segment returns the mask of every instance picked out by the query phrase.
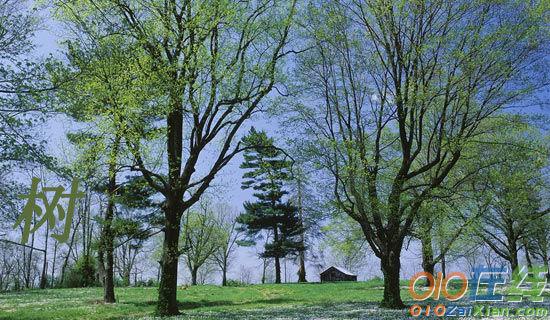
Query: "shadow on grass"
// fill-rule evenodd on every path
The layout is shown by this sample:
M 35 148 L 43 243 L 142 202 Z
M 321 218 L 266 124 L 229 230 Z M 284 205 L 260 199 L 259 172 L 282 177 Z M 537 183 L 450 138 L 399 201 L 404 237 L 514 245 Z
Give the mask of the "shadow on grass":
M 294 299 L 282 298 L 277 298 L 275 299 L 265 299 L 248 301 L 240 302 L 225 300 L 219 300 L 211 301 L 207 300 L 193 301 L 179 301 L 178 304 L 180 310 L 190 310 L 194 309 L 221 306 L 236 306 L 268 304 L 278 304 L 294 302 L 300 302 Z M 126 304 L 130 304 L 137 307 L 142 307 L 155 306 L 157 302 L 153 300 L 150 301 L 130 302 L 126 302 Z

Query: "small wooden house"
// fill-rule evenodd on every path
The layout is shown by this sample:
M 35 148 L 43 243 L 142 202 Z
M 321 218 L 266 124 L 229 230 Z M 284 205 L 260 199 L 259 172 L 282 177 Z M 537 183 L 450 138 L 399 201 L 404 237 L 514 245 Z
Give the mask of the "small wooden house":
M 322 272 L 321 271 L 320 275 L 321 282 L 346 281 L 357 281 L 357 275 L 343 268 L 334 266 L 330 266 Z

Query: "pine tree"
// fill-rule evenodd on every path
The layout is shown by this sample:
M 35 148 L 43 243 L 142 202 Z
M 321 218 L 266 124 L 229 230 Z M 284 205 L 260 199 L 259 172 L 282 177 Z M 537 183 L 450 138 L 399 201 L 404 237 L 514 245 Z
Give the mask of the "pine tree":
M 300 237 L 304 229 L 298 214 L 298 208 L 291 203 L 288 199 L 284 199 L 288 192 L 284 188 L 286 183 L 292 179 L 290 168 L 291 164 L 282 151 L 274 146 L 273 139 L 268 137 L 264 131 L 256 131 L 253 127 L 247 136 L 243 138 L 243 143 L 247 149 L 244 154 L 244 161 L 240 167 L 247 170 L 243 177 L 242 189 L 254 189 L 254 197 L 258 200 L 254 202 L 249 201 L 244 203 L 245 212 L 237 217 L 237 221 L 246 228 L 248 244 L 255 244 L 254 240 L 262 230 L 270 230 L 272 237 L 271 241 L 267 241 L 261 257 L 275 259 L 276 283 L 281 283 L 281 276 L 280 259 L 290 254 L 295 254 L 305 249 Z

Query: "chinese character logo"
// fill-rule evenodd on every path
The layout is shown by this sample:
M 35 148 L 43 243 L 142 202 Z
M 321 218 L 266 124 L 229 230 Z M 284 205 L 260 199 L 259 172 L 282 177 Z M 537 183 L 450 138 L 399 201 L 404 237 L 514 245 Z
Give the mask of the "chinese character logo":
M 66 190 L 62 186 L 54 187 L 44 187 L 41 192 L 38 192 L 38 185 L 42 179 L 37 178 L 33 178 L 29 194 L 18 196 L 22 199 L 28 199 L 21 214 L 18 218 L 13 227 L 14 229 L 23 223 L 23 231 L 21 243 L 26 245 L 30 234 L 34 232 L 47 222 L 47 227 L 51 230 L 56 226 L 56 222 L 65 222 L 62 234 L 53 234 L 52 237 L 60 242 L 67 242 L 69 235 L 75 208 L 76 199 L 84 197 L 84 193 L 78 192 L 78 186 L 79 182 L 76 178 L 72 181 L 70 193 L 62 193 Z M 68 199 L 67 211 L 59 203 L 60 199 Z M 47 193 L 54 193 L 50 201 L 48 200 Z M 37 203 L 41 201 L 45 210 Z M 57 220 L 54 213 L 57 209 Z

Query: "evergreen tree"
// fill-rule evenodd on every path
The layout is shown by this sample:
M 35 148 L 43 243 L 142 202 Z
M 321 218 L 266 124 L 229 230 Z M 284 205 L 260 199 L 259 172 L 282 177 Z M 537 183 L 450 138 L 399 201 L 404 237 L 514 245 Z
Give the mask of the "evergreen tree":
M 243 176 L 242 189 L 254 189 L 254 196 L 258 200 L 254 202 L 249 201 L 244 204 L 245 212 L 237 217 L 237 221 L 245 226 L 249 244 L 255 244 L 254 240 L 262 230 L 271 230 L 272 240 L 266 242 L 264 250 L 261 256 L 265 258 L 275 258 L 276 283 L 281 283 L 281 276 L 280 259 L 290 254 L 295 254 L 304 250 L 303 242 L 300 237 L 303 231 L 301 220 L 298 215 L 298 208 L 288 200 L 283 198 L 289 193 L 284 189 L 285 184 L 292 179 L 290 170 L 291 162 L 287 160 L 283 152 L 274 146 L 273 139 L 268 137 L 264 131 L 257 132 L 253 127 L 247 136 L 243 139 L 243 143 L 247 149 L 244 154 L 244 161 L 240 167 L 248 170 Z

